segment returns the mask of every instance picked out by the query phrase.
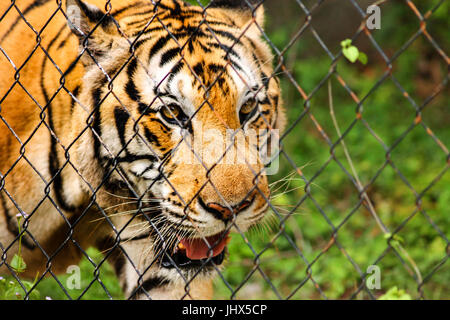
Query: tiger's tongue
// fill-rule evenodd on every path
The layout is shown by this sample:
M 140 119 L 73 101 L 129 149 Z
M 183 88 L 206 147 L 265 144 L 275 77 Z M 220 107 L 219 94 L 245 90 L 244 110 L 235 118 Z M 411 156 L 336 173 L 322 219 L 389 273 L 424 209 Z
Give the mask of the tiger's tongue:
M 186 248 L 186 255 L 189 259 L 194 260 L 207 259 L 211 254 L 211 248 L 212 250 L 212 257 L 219 255 L 223 251 L 225 247 L 228 242 L 229 237 L 228 233 L 225 234 L 221 233 L 216 235 L 204 238 L 194 239 L 180 239 L 181 244 Z M 208 242 L 209 246 L 205 243 Z

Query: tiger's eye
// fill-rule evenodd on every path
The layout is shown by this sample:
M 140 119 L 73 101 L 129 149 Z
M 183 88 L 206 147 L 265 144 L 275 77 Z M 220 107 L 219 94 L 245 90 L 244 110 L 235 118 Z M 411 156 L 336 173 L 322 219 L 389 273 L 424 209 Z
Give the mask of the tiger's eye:
M 254 99 L 250 99 L 242 106 L 240 112 L 247 114 L 251 112 L 255 108 L 256 104 L 256 100 Z
M 257 109 L 257 103 L 256 99 L 252 98 L 243 104 L 239 112 L 239 116 L 241 124 L 242 124 L 253 116 Z
M 160 112 L 160 113 L 164 119 L 165 120 L 169 123 L 175 125 L 184 126 L 187 120 L 189 119 L 187 115 L 183 112 L 182 107 L 175 103 L 170 103 L 172 104 L 165 105 L 161 107 Z
M 173 119 L 178 118 L 182 111 L 181 111 L 179 106 L 174 104 L 170 104 L 162 107 L 162 112 L 165 118 L 169 119 Z

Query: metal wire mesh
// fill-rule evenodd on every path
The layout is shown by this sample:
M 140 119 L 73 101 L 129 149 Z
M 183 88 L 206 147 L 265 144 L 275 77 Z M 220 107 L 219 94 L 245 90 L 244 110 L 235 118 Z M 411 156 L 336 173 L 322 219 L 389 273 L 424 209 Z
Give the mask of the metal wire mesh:
M 338 250 L 353 269 L 352 284 L 341 297 L 376 299 L 379 295 L 367 287 L 366 281 L 370 274 L 355 256 L 358 249 L 339 237 L 357 216 L 365 216 L 367 224 L 360 227 L 376 229 L 385 242 L 382 252 L 377 252 L 369 265 L 382 265 L 388 256 L 396 256 L 398 273 L 406 273 L 409 281 L 416 286 L 415 298 L 428 298 L 423 288 L 436 274 L 448 269 L 449 248 L 448 231 L 448 220 L 437 219 L 423 200 L 433 188 L 438 194 L 449 186 L 439 184 L 448 173 L 450 162 L 450 154 L 446 145 L 431 129 L 422 116 L 436 97 L 446 95 L 448 80 L 447 72 L 420 103 L 405 84 L 397 79 L 394 64 L 419 39 L 424 40 L 448 71 L 449 59 L 441 44 L 436 41 L 428 28 L 429 22 L 439 8 L 445 5 L 443 0 L 430 4 L 426 12 L 421 12 L 412 0 L 397 1 L 402 10 L 412 13 L 409 19 L 417 19 L 418 28 L 394 53 L 386 52 L 366 24 L 369 15 L 359 0 L 346 1 L 347 8 L 353 8 L 352 15 L 358 15 L 359 25 L 350 38 L 354 43 L 363 37 L 378 60 L 377 66 L 382 72 L 363 95 L 356 93 L 350 83 L 355 83 L 341 74 L 338 63 L 346 63 L 341 48 L 330 47 L 317 30 L 316 17 L 329 1 L 311 1 L 291 0 L 290 5 L 296 2 L 301 24 L 281 47 L 277 46 L 270 31 L 257 23 L 255 17 L 258 6 L 274 3 L 270 1 L 242 1 L 252 11 L 253 21 L 249 27 L 257 27 L 274 54 L 274 73 L 267 76 L 266 81 L 279 76 L 282 80 L 282 89 L 291 92 L 296 96 L 295 115 L 290 114 L 286 130 L 280 135 L 278 155 L 284 170 L 293 170 L 289 177 L 301 180 L 301 192 L 288 207 L 282 208 L 271 198 L 264 198 L 276 221 L 273 233 L 267 233 L 262 239 L 248 236 L 238 229 L 240 245 L 245 247 L 247 254 L 241 261 L 230 260 L 232 266 L 246 264 L 245 271 L 239 272 L 239 280 L 214 264 L 216 279 L 222 287 L 222 297 L 235 298 L 247 297 L 257 277 L 269 293 L 259 296 L 263 298 L 292 299 L 302 297 L 302 291 L 308 291 L 308 298 L 336 298 L 328 294 L 326 270 L 317 270 L 318 261 L 327 261 L 331 251 Z M 15 239 L 9 243 L 0 243 L 1 253 L 0 267 L 24 290 L 23 298 L 29 299 L 45 278 L 52 278 L 67 299 L 82 298 L 93 286 L 100 286 L 108 298 L 115 298 L 102 279 L 103 269 L 109 259 L 120 256 L 131 264 L 136 278 L 136 286 L 126 298 L 133 298 L 137 295 L 152 298 L 145 280 L 149 270 L 156 264 L 163 251 L 143 269 L 136 266 L 123 244 L 129 240 L 127 229 L 135 222 L 137 217 L 143 217 L 159 237 L 164 240 L 164 233 L 146 211 L 145 194 L 136 190 L 121 169 L 121 159 L 134 139 L 140 139 L 155 157 L 159 155 L 138 128 L 143 116 L 135 118 L 128 105 L 115 94 L 116 80 L 133 63 L 145 68 L 146 63 L 135 54 L 149 27 L 157 24 L 179 47 L 180 56 L 177 62 L 186 65 L 190 72 L 189 76 L 198 80 L 202 85 L 204 92 L 208 93 L 220 79 L 221 72 L 212 83 L 205 84 L 183 55 L 193 36 L 180 40 L 159 16 L 159 1 L 147 1 L 155 7 L 149 18 L 143 19 L 140 33 L 129 38 L 118 23 L 114 26 L 129 46 L 129 54 L 121 66 L 112 70 L 101 65 L 89 44 L 87 35 L 76 60 L 71 62 L 68 69 L 63 69 L 55 62 L 50 53 L 55 42 L 43 47 L 43 34 L 57 14 L 67 16 L 64 1 L 57 0 L 54 11 L 39 30 L 29 20 L 29 13 L 46 1 L 37 1 L 25 8 L 17 1 L 12 0 L 5 12 L 0 12 L 0 26 L 7 15 L 14 15 L 34 33 L 36 39 L 32 50 L 21 64 L 16 65 L 9 52 L 0 45 L 4 63 L 10 63 L 14 80 L 0 98 L 0 118 L 4 128 L 1 133 L 20 144 L 20 154 L 15 154 L 12 165 L 0 173 L 0 192 L 3 208 L 19 214 L 21 225 L 17 226 Z M 66 86 L 67 77 L 83 56 L 88 56 L 103 74 L 108 91 L 96 104 L 86 118 L 85 128 L 68 144 L 58 134 L 52 119 L 52 104 L 62 92 L 71 95 L 74 104 L 82 104 L 77 92 L 70 91 Z M 437 146 L 436 155 L 441 166 L 437 175 L 427 183 L 416 185 L 403 171 L 393 155 L 404 142 L 417 128 L 428 136 L 428 143 Z M 402 108 L 415 117 L 412 122 L 398 134 L 393 142 L 386 142 L 374 126 L 370 111 L 370 99 L 388 81 L 403 98 Z M 398 223 L 385 222 L 380 214 L 380 205 L 373 198 L 372 189 L 388 170 L 410 191 L 412 210 Z M 111 150 L 111 146 L 104 142 L 99 131 L 99 108 L 108 99 L 114 99 L 135 123 L 132 138 L 123 142 L 121 150 Z M 306 36 L 313 40 L 319 54 L 328 57 L 327 72 L 307 90 L 294 72 L 289 54 Z M 126 188 L 135 199 L 137 209 L 122 226 L 115 225 L 106 208 L 98 204 L 97 195 L 114 173 L 120 175 Z M 443 241 L 445 249 L 435 263 L 419 268 L 413 258 L 415 248 L 399 240 L 407 231 L 412 219 L 422 219 L 423 225 Z M 95 143 L 102 146 L 106 156 L 104 179 L 97 185 L 91 185 L 71 158 L 74 146 L 87 132 L 95 137 Z M 31 63 L 36 52 L 44 52 L 44 64 L 53 65 L 60 77 L 60 85 L 55 92 L 44 92 L 45 103 L 38 101 L 21 81 L 21 74 L 26 66 Z M 93 271 L 89 279 L 83 279 L 84 285 L 80 293 L 75 297 L 55 272 L 57 255 L 69 244 L 84 257 Z M 20 88 L 40 114 L 40 121 L 24 140 L 1 111 L 10 93 Z M 67 231 L 61 243 L 55 244 L 55 250 L 49 253 L 28 228 L 35 214 L 48 202 L 58 212 Z M 45 196 L 34 204 L 34 210 L 22 210 L 23 206 L 8 190 L 7 178 L 26 163 L 40 177 Z M 73 237 L 86 221 L 85 216 L 92 210 L 98 211 L 111 231 L 110 240 L 99 259 L 93 259 L 86 247 Z M 373 138 L 384 158 L 377 168 L 371 168 L 371 173 L 362 178 L 358 176 L 359 163 L 350 156 L 353 145 L 344 142 L 358 127 Z M 344 184 L 350 184 L 352 199 L 340 212 L 339 220 L 332 212 L 334 204 L 319 196 L 313 188 L 317 181 L 326 178 L 330 166 L 337 166 Z M 61 171 L 72 169 L 90 191 L 89 203 L 72 218 L 65 213 L 70 208 L 53 189 L 61 184 Z M 307 254 L 299 238 L 312 236 L 301 234 L 301 230 L 295 229 L 298 210 L 307 204 L 315 209 L 311 214 L 326 224 L 327 235 L 312 254 Z M 27 285 L 10 260 L 19 241 L 45 255 L 46 264 L 31 285 Z M 330 155 L 317 167 L 305 171 L 290 148 L 285 146 L 288 139 L 300 135 L 314 135 L 317 142 L 316 148 L 327 151 Z M 39 164 L 28 156 L 27 148 L 36 133 L 44 128 L 51 134 L 50 153 L 65 155 L 63 163 L 57 155 L 50 166 L 51 178 L 42 175 Z M 285 278 L 284 273 L 272 273 L 266 258 L 283 263 L 285 251 L 274 254 L 271 250 L 282 242 L 289 254 L 296 257 L 294 268 L 303 270 L 294 280 Z M 333 106 L 339 112 L 338 102 L 333 101 L 333 88 L 347 99 L 351 99 L 354 112 L 341 129 L 336 123 L 329 125 L 335 116 Z M 229 58 L 239 38 L 231 46 L 223 44 L 206 17 L 211 4 L 197 2 L 202 9 L 204 18 L 194 29 L 206 27 Z M 210 174 L 214 168 L 202 163 L 208 178 L 192 199 L 183 199 L 168 177 L 161 177 L 180 198 L 186 210 L 205 187 L 211 185 L 219 195 L 219 190 L 211 183 Z M 181 298 L 189 298 L 192 282 L 201 274 L 201 268 L 187 278 L 170 255 L 166 255 L 183 280 L 185 292 Z M 317 97 L 326 92 L 331 113 L 330 119 L 317 118 Z M 117 12 L 110 2 L 105 0 L 104 15 L 93 29 L 99 28 L 104 21 Z M 206 98 L 197 109 L 209 108 L 214 112 L 214 106 Z M 242 72 L 229 59 L 226 64 L 238 74 Z M 252 170 L 256 181 L 265 173 Z M 331 2 L 334 10 L 339 10 L 343 3 Z M 370 4 L 382 6 L 390 1 L 376 1 Z M 329 259 L 329 264 L 338 269 L 342 267 Z M 14 214 L 7 223 L 15 225 Z M 447 217 L 449 211 L 437 213 Z M 191 148 L 196 159 L 201 157 Z M 328 189 L 321 180 L 320 188 Z M 256 182 L 254 187 L 244 198 L 257 188 Z M 226 123 L 216 112 L 219 121 Z M 189 220 L 187 213 L 182 220 Z

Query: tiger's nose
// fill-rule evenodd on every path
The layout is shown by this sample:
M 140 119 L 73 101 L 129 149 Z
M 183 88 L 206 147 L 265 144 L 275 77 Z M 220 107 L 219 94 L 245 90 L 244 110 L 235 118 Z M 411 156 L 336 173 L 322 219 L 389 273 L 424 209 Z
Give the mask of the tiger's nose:
M 214 202 L 210 202 L 206 203 L 199 196 L 199 201 L 201 206 L 208 212 L 214 215 L 218 220 L 228 221 L 232 218 L 233 214 L 237 215 L 240 212 L 244 210 L 249 207 L 252 203 L 254 199 L 241 201 L 238 205 L 231 206 L 231 211 L 229 206 L 224 206 L 220 204 Z

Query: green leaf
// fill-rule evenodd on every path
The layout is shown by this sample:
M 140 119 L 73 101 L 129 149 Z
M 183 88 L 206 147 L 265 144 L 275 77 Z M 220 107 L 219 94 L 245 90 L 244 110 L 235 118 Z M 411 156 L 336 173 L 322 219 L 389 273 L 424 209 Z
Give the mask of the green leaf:
M 29 298 L 32 300 L 39 300 L 40 298 L 40 293 L 35 287 L 31 292 L 31 290 L 35 284 L 34 282 L 26 281 L 22 280 L 22 283 L 24 286 L 29 295 Z
M 22 257 L 17 254 L 15 254 L 10 264 L 10 265 L 17 273 L 21 273 L 25 271 L 27 266 L 25 262 Z
M 352 40 L 350 39 L 346 39 L 342 41 L 341 40 L 341 44 L 340 42 L 342 48 L 346 48 L 350 46 L 352 42 Z
M 405 292 L 405 290 L 400 289 L 400 290 L 395 286 L 390 289 L 383 295 L 378 298 L 378 300 L 412 300 L 411 296 Z
M 404 240 L 400 235 L 396 234 L 393 236 L 394 237 L 392 238 L 400 243 L 404 243 Z
M 362 52 L 359 52 L 358 60 L 363 64 L 366 65 L 368 61 L 368 58 L 366 54 Z
M 359 54 L 359 50 L 354 46 L 349 46 L 351 47 L 344 48 L 343 51 L 344 56 L 351 62 L 354 63 L 358 58 Z

